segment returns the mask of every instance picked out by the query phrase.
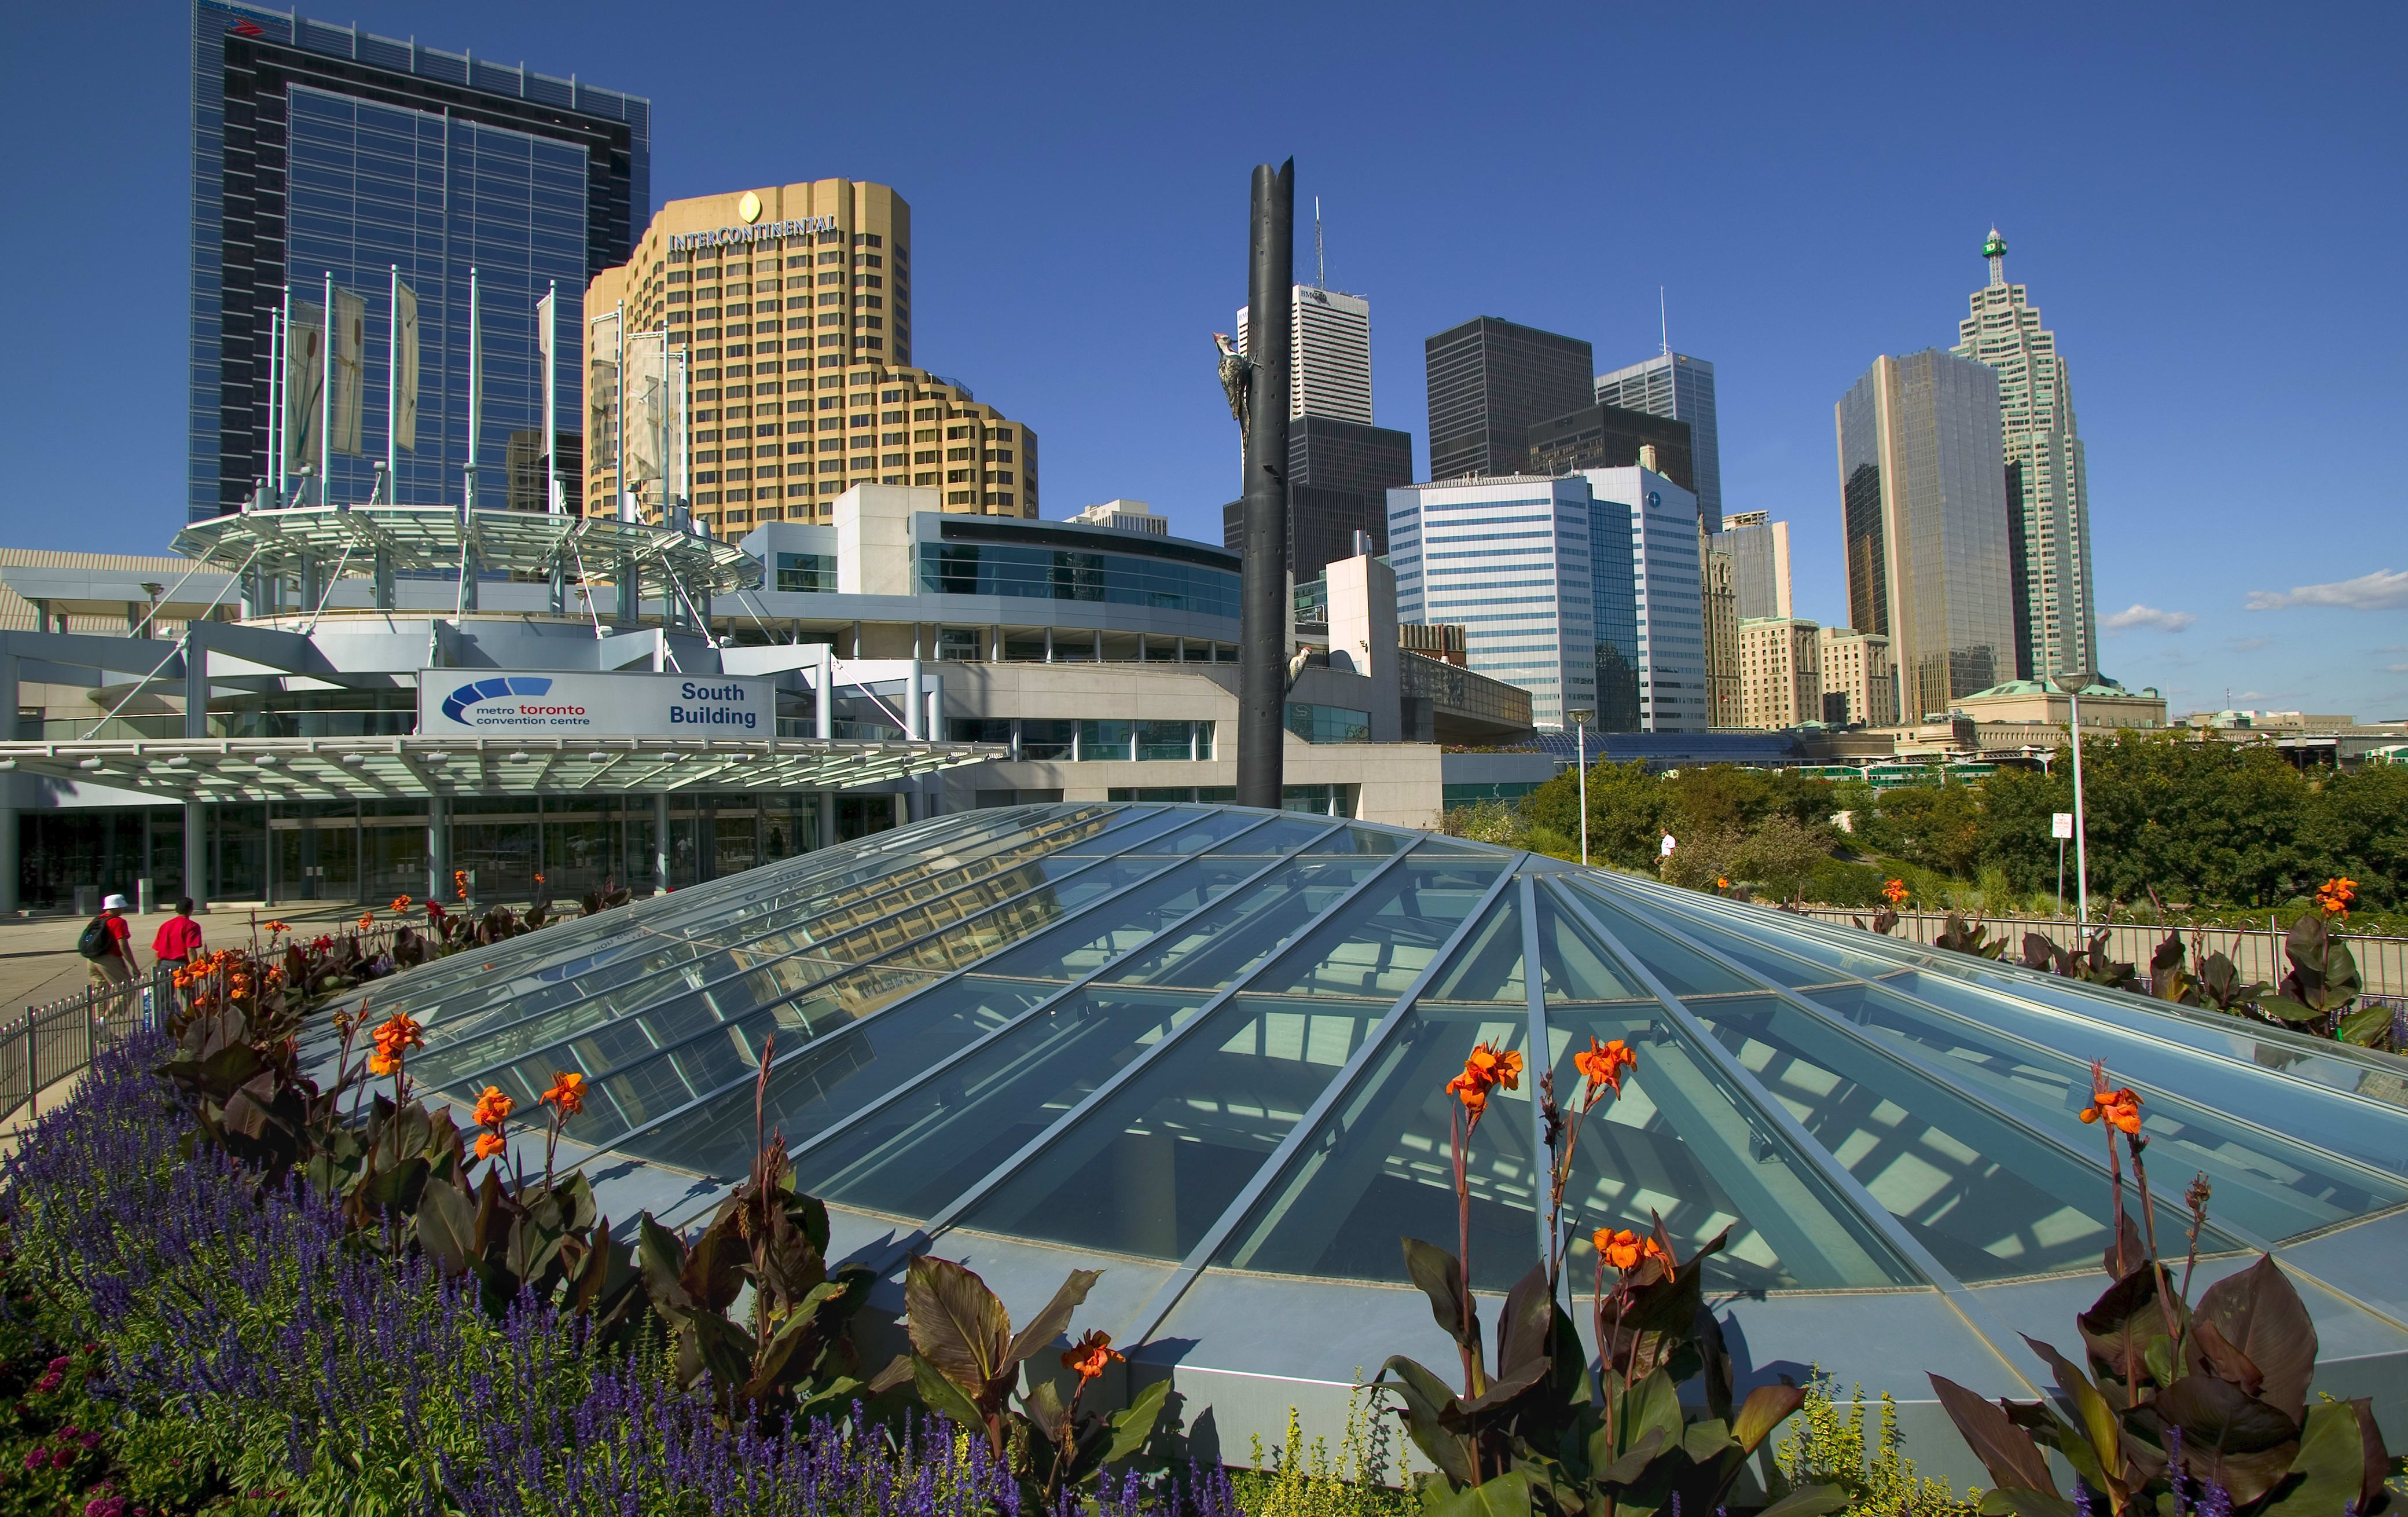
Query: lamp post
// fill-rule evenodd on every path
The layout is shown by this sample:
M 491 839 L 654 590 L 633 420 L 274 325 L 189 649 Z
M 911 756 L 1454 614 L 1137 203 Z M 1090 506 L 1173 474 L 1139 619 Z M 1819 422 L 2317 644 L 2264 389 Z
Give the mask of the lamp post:
M 2074 810 L 2074 831 L 2078 923 L 2086 931 L 2087 919 L 2086 831 L 2082 760 L 2082 738 L 2079 715 L 2079 691 L 2094 678 L 2090 670 L 2062 671 L 2046 677 L 2046 683 L 2065 692 L 2070 698 Z
M 1584 742 L 1586 721 L 1593 719 L 1594 713 L 1586 709 L 1574 709 L 1566 714 L 1576 729 L 1576 751 L 1577 755 L 1581 861 L 1585 868 L 1589 863 L 1588 818 L 1586 810 L 1585 785 L 1586 770 Z

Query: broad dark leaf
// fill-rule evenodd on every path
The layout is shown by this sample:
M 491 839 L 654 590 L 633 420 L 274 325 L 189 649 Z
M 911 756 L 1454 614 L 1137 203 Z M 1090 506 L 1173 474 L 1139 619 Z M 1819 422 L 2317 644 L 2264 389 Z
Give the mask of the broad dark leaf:
M 2102 1269 L 2113 1278 L 2119 1280 L 2141 1266 L 2148 1258 L 2148 1252 L 2141 1230 L 2128 1213 L 2119 1215 L 2122 1253 L 2119 1258 L 2117 1244 L 2111 1242 L 2102 1252 L 2101 1261 Z
M 2296 1423 L 2302 1419 L 2318 1351 L 2316 1332 L 2299 1294 L 2271 1256 L 2263 1256 L 2250 1269 L 2218 1281 L 2201 1293 L 2194 1316 L 2202 1322 L 2213 1322 L 2225 1341 L 2244 1354 L 2265 1378 L 2259 1396 Z
M 1627 1486 L 1639 1481 L 1666 1444 L 1665 1433 L 1661 1426 L 1650 1426 L 1617 1458 L 1613 1454 L 1602 1425 L 1591 1436 L 1589 1452 L 1593 1481 L 1609 1486 Z
M 1535 1264 L 1510 1292 L 1498 1324 L 1498 1372 L 1500 1378 L 1514 1377 L 1525 1364 L 1539 1363 L 1543 1373 L 1555 1312 L 1544 1263 Z
M 749 1252 L 732 1216 L 724 1209 L 695 1240 L 685 1259 L 680 1281 L 696 1305 L 710 1311 L 724 1312 L 741 1293 Z
M 2172 1340 L 2166 1330 L 2166 1313 L 2159 1299 L 2157 1272 L 2154 1264 L 2144 1264 L 2109 1288 L 2089 1309 L 2077 1316 L 2077 1325 L 2095 1370 L 2103 1377 L 2134 1387 L 2151 1377 L 2150 1359 L 2153 1349 L 2161 1362 L 2172 1353 Z
M 1512 1471 L 1469 1487 L 1423 1508 L 1422 1517 L 1531 1517 L 1531 1491 L 1527 1478 L 1519 1471 Z
M 2264 1381 L 2263 1373 L 2246 1354 L 2228 1342 L 2213 1321 L 2202 1321 L 2197 1324 L 2188 1341 L 2195 1351 L 2191 1356 L 2206 1372 L 2235 1386 L 2245 1395 L 2256 1396 L 2262 1393 Z
M 1455 1407 L 1455 1394 L 1445 1381 L 1425 1366 L 1406 1356 L 1390 1356 L 1374 1381 L 1391 1385 L 1400 1400 L 1409 1436 L 1453 1485 L 1468 1485 L 1476 1478 L 1468 1440 L 1447 1432 L 1440 1421 Z
M 943 1370 L 924 1357 L 916 1354 L 910 1356 L 910 1378 L 917 1394 L 926 1409 L 947 1418 L 968 1431 L 984 1433 L 994 1441 L 996 1432 L 982 1408 L 966 1394 Z
M 2348 1510 L 2362 1494 L 2366 1462 L 2358 1412 L 2351 1404 L 2327 1402 L 2309 1409 L 2302 1438 L 2289 1471 L 2298 1483 L 2286 1485 L 2261 1517 L 2315 1517 Z
M 915 1255 L 907 1269 L 906 1299 L 909 1334 L 915 1351 L 983 1408 L 997 1405 L 1008 1391 L 1010 1324 L 1006 1309 L 979 1276 L 955 1262 Z
M 707 1374 L 714 1382 L 719 1395 L 733 1395 L 750 1380 L 754 1346 L 749 1335 L 717 1312 L 698 1312 L 689 1316 L 678 1331 L 678 1362 L 681 1383 L 690 1387 Z
M 2057 1493 L 2044 1455 L 2028 1432 L 2014 1423 L 2003 1409 L 1936 1373 L 1928 1377 L 1942 1407 L 1999 1487 L 2028 1489 L 2055 1496 Z
M 1065 1412 L 1058 1391 L 1051 1379 L 1039 1380 L 1034 1389 L 1022 1397 L 1022 1406 L 1028 1418 L 1043 1435 L 1046 1441 L 1053 1442 L 1059 1439 Z
M 2107 1483 L 2132 1483 L 2123 1450 L 2124 1433 L 2115 1410 L 2082 1371 L 2050 1345 L 2024 1335 L 2024 1340 L 2057 1376 L 2058 1388 L 2074 1406 L 2079 1426 L 2086 1438 L 2095 1464 Z M 2079 1470 L 2083 1463 L 2077 1451 L 2060 1447 Z
M 657 1311 L 678 1322 L 698 1306 L 681 1281 L 687 1250 L 679 1238 L 646 1211 L 638 1217 L 638 1264 L 645 1290 Z
M 1409 1276 L 1428 1298 L 1436 1323 L 1458 1343 L 1466 1340 L 1465 1308 L 1460 1264 L 1452 1252 L 1418 1238 L 1401 1237 L 1400 1242 Z
M 1166 1378 L 1152 1381 L 1136 1393 L 1129 1407 L 1111 1418 L 1111 1438 L 1103 1454 L 1103 1464 L 1118 1464 L 1135 1455 L 1154 1432 L 1166 1404 L 1170 1386 L 1169 1379 Z
M 475 1247 L 476 1212 L 468 1198 L 451 1184 L 431 1184 L 422 1192 L 416 1217 L 416 1235 L 421 1247 L 442 1273 L 452 1277 L 465 1272 L 477 1253 Z
M 1703 1307 L 1695 1322 L 1695 1335 L 1700 1356 L 1706 1403 L 1709 1414 L 1727 1422 L 1732 1421 L 1735 1368 L 1721 1328 L 1710 1307 Z
M 1755 1517 L 1824 1517 L 1845 1509 L 1852 1499 L 1842 1487 L 1831 1483 L 1799 1487 L 1756 1513 Z M 2069 1503 L 2065 1510 L 2070 1517 L 2072 1510 Z
M 2372 1412 L 2371 1398 L 2358 1398 L 2348 1403 L 2358 1423 L 2363 1459 L 2363 1471 L 2359 1512 L 2372 1513 L 2381 1510 L 2386 1481 L 2394 1473 L 2394 1463 L 2386 1447 Z
M 1084 1302 L 1102 1271 L 1072 1270 L 1044 1308 L 1010 1339 L 1005 1351 L 1003 1371 L 1007 1375 L 1066 1333 L 1075 1309 Z
M 1804 1389 L 1793 1386 L 1763 1386 L 1753 1391 L 1742 1405 L 1732 1427 L 1732 1437 L 1745 1453 L 1751 1453 L 1781 1423 L 1802 1404 L 1805 1397 Z
M 789 1316 L 760 1347 L 743 1391 L 744 1398 L 756 1402 L 773 1396 L 789 1383 L 808 1378 L 829 1343 L 831 1322 L 820 1313 L 807 1308 Z
M 2158 1415 L 2183 1430 L 2186 1466 L 2199 1479 L 2211 1481 L 2230 1492 L 2237 1506 L 2246 1506 L 2272 1489 L 2287 1471 L 2297 1449 L 2298 1424 L 2265 1401 L 2245 1395 L 2231 1384 L 2208 1375 L 2192 1374 L 2159 1394 L 2154 1405 Z

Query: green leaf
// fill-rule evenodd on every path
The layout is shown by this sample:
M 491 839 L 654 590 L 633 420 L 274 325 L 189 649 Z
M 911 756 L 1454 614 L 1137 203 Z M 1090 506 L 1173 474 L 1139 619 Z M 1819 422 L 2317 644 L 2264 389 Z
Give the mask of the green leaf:
M 1408 1432 L 1417 1445 L 1453 1485 L 1469 1485 L 1475 1475 L 1468 1441 L 1447 1431 L 1441 1421 L 1456 1408 L 1453 1389 L 1431 1370 L 1406 1356 L 1392 1356 L 1386 1361 L 1374 1382 L 1390 1384 L 1401 1402 Z
M 2327 1402 L 2308 1409 L 2303 1435 L 2290 1472 L 2303 1478 L 2266 1509 L 2260 1517 L 2315 1517 L 2343 1511 L 2360 1495 L 2365 1461 L 2358 1412 L 2349 1403 Z
M 1978 1510 L 1985 1517 L 2074 1517 L 2077 1510 L 2071 1502 L 2060 1496 L 2026 1488 L 1998 1487 L 1985 1494 Z M 1771 1517 L 1769 1512 L 1758 1517 Z
M 996 1403 L 1010 1386 L 996 1384 L 1009 1376 L 1010 1321 L 1004 1306 L 979 1276 L 956 1262 L 915 1255 L 907 1269 L 906 1299 L 909 1334 L 915 1352 L 982 1406 Z
M 1826 1517 L 1847 1507 L 1852 1499 L 1842 1487 L 1832 1483 L 1799 1487 L 1758 1512 L 1756 1517 Z
M 1449 1498 L 1426 1508 L 1427 1517 L 1531 1517 L 1531 1493 L 1527 1477 L 1519 1471 L 1512 1471 L 1456 1492 Z
M 1678 1444 L 1684 1436 L 1684 1423 L 1675 1385 L 1669 1375 L 1659 1370 L 1651 1374 L 1629 1393 L 1624 1401 L 1622 1433 L 1624 1448 L 1629 1448 L 1632 1440 L 1651 1427 L 1660 1429 L 1667 1447 Z
M 1745 1453 L 1752 1454 L 1770 1434 L 1803 1403 L 1806 1392 L 1799 1386 L 1761 1386 L 1751 1393 L 1741 1409 L 1732 1429 L 1732 1437 Z
M 2287 1022 L 2305 1022 L 2323 1019 L 2327 1014 L 2324 1010 L 2303 1004 L 2297 1001 L 2276 996 L 2267 998 L 2260 1003 L 2264 1010 Z
M 720 1395 L 733 1395 L 750 1380 L 755 1347 L 750 1335 L 716 1312 L 698 1311 L 689 1315 L 680 1326 L 678 1361 L 681 1383 L 691 1387 L 707 1373 L 715 1383 Z
M 950 1420 L 968 1431 L 988 1432 L 986 1418 L 978 1406 L 934 1363 L 915 1353 L 910 1358 L 914 1389 L 926 1409 Z
M 416 1233 L 421 1247 L 446 1276 L 465 1273 L 472 1259 L 476 1214 L 467 1197 L 451 1184 L 430 1184 L 422 1193 L 416 1218 Z
M 2390 1007 L 2374 1004 L 2353 1013 L 2343 1019 L 2336 1033 L 2342 1041 L 2359 1046 L 2372 1047 L 2380 1041 L 2388 1031 L 2392 1023 L 2394 1013 Z
M 2025 1342 L 2046 1363 L 2057 1378 L 2058 1387 L 2073 1404 L 2103 1485 L 2122 1481 L 2126 1474 L 2121 1424 L 2113 1409 L 2087 1377 L 2050 1345 L 2025 1335 Z M 2078 1469 L 2084 1466 L 2080 1452 L 2069 1443 L 2063 1451 Z
M 1665 1435 L 1661 1426 L 1649 1427 L 1616 1458 L 1607 1443 L 1607 1433 L 1601 1425 L 1590 1437 L 1589 1452 L 1593 1481 L 1602 1485 L 1627 1486 L 1639 1481 L 1665 1446 Z
M 638 1262 L 644 1287 L 656 1310 L 676 1322 L 696 1308 L 696 1304 L 681 1281 L 687 1252 L 681 1241 L 647 1210 L 638 1217 Z
M 1110 1419 L 1113 1436 L 1103 1455 L 1103 1464 L 1117 1464 L 1134 1455 L 1152 1435 L 1167 1402 L 1171 1381 L 1167 1377 L 1149 1383 L 1136 1394 L 1129 1407 Z
M 1739 1447 L 1733 1439 L 1728 1424 L 1719 1419 L 1711 1419 L 1689 1424 L 1685 1429 L 1681 1441 L 1682 1450 L 1691 1461 L 1700 1466 L 1712 1465 L 1727 1451 Z

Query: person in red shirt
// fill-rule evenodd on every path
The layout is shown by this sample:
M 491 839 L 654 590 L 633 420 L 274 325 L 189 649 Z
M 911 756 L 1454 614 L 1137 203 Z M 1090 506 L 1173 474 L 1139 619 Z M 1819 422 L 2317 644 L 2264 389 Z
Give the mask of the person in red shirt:
M 131 929 L 123 916 L 132 906 L 122 894 L 110 894 L 104 900 L 101 917 L 89 926 L 103 928 L 105 935 L 97 950 L 85 952 L 92 984 L 98 990 L 116 990 L 133 982 L 135 968 L 130 944 Z
M 192 917 L 195 905 L 191 897 L 178 900 L 174 915 L 162 924 L 154 937 L 152 953 L 159 965 L 182 969 L 204 951 L 202 932 Z

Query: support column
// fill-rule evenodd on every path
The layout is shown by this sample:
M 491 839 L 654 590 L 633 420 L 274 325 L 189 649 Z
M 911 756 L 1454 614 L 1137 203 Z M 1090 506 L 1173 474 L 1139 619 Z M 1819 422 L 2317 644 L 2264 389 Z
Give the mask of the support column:
M 19 909 L 20 859 L 19 835 L 20 818 L 13 805 L 4 803 L 13 800 L 13 776 L 0 776 L 0 915 L 12 915 Z M 6 734 L 11 741 L 18 737 L 19 660 L 13 654 L 0 654 L 0 720 L 7 721 Z
M 835 792 L 823 790 L 816 795 L 817 845 L 823 848 L 831 846 L 837 842 L 837 816 Z
M 450 876 L 450 818 L 447 797 L 430 794 L 427 803 L 427 876 L 426 900 L 451 903 Z
M 817 688 L 815 694 L 814 735 L 818 741 L 826 742 L 833 740 L 835 685 L 835 667 L 834 645 L 830 643 L 821 644 L 817 667 Z
M 194 899 L 196 911 L 206 909 L 209 896 L 208 875 L 207 820 L 206 802 L 187 802 L 183 807 L 183 883 L 180 894 Z
M 187 740 L 201 740 L 208 736 L 208 656 L 202 622 L 188 623 L 184 657 L 185 674 L 183 733 Z M 183 831 L 184 879 L 181 893 L 194 899 L 196 910 L 205 909 L 210 894 L 208 866 L 208 818 L 206 802 L 192 800 L 184 804 Z
M 1282 715 L 1289 655 L 1285 631 L 1293 611 L 1287 573 L 1287 482 L 1293 238 L 1294 167 L 1292 159 L 1277 168 L 1262 164 L 1254 169 L 1249 281 L 1250 303 L 1242 521 L 1241 650 L 1236 751 L 1236 802 L 1272 810 L 1282 806 L 1284 730 Z
M 892 795 L 894 822 L 898 827 L 908 823 L 910 819 L 909 807 L 909 797 L 906 792 L 899 790 Z
M 925 742 L 928 736 L 924 717 L 924 707 L 922 696 L 924 686 L 923 662 L 915 657 L 910 661 L 902 700 L 906 742 Z
M 653 866 L 655 893 L 665 893 L 670 889 L 670 873 L 672 853 L 670 833 L 671 820 L 670 796 L 665 791 L 654 797 L 654 852 Z

